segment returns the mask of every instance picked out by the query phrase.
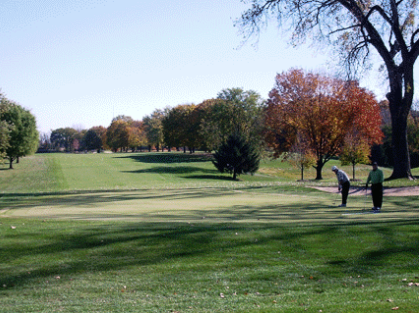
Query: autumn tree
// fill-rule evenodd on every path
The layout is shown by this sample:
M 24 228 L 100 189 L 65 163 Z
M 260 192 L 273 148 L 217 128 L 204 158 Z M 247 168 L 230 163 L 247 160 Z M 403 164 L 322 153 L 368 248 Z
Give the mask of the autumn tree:
M 369 62 L 378 58 L 382 60 L 382 68 L 386 69 L 389 88 L 387 95 L 391 113 L 394 162 L 393 172 L 390 178 L 412 178 L 411 173 L 407 137 L 407 120 L 414 96 L 414 66 L 419 54 L 418 4 L 417 0 L 382 0 L 370 1 L 348 0 L 298 0 L 294 1 L 280 0 L 251 0 L 251 7 L 235 22 L 245 39 L 259 33 L 261 28 L 265 26 L 272 16 L 281 25 L 287 25 L 292 29 L 291 42 L 295 47 L 309 38 L 316 42 L 324 42 L 338 48 L 337 50 L 349 74 L 357 74 L 357 70 L 363 67 L 368 68 Z
M 162 121 L 163 129 L 164 141 L 169 147 L 186 147 L 188 143 L 188 137 L 194 135 L 189 133 L 189 129 L 191 120 L 191 113 L 196 106 L 193 104 L 182 104 L 168 110 Z
M 144 121 L 138 121 L 134 120 L 128 124 L 129 126 L 128 130 L 129 134 L 128 143 L 129 147 L 134 151 L 135 149 L 139 147 L 147 144 L 147 140 L 145 130 L 144 131 L 145 126 L 143 122 Z
M 367 141 L 369 145 L 380 142 L 382 135 L 380 127 L 381 119 L 379 107 L 372 93 L 362 88 L 354 81 L 348 82 L 311 73 L 305 73 L 301 70 L 294 69 L 277 75 L 275 86 L 270 93 L 265 113 L 266 133 L 267 144 L 274 149 L 276 156 L 288 151 L 297 142 L 297 133 L 306 142 L 309 149 L 316 157 L 316 179 L 322 179 L 322 167 L 333 157 L 339 155 L 346 135 L 349 130 L 355 128 Z
M 304 137 L 297 133 L 296 140 L 294 144 L 293 144 L 288 152 L 284 154 L 284 161 L 288 161 L 291 165 L 301 171 L 301 181 L 304 181 L 304 170 L 310 168 L 316 164 L 316 158 L 315 154 L 311 150 L 307 141 Z
M 353 173 L 353 179 L 355 182 L 355 166 L 358 164 L 363 163 L 365 164 L 370 162 L 369 158 L 371 154 L 371 146 L 367 143 L 369 141 L 355 131 L 349 131 L 345 137 L 342 150 L 340 154 L 340 160 L 342 165 L 352 165 Z
M 129 127 L 128 122 L 122 119 L 115 119 L 107 129 L 106 135 L 107 139 L 107 143 L 110 148 L 116 153 L 120 148 L 122 151 L 127 149 L 129 145 Z

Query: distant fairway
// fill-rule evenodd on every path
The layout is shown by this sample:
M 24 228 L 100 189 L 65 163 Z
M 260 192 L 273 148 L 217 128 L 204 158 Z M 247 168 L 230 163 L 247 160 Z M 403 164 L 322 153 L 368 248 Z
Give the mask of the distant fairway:
M 338 208 L 340 194 L 321 191 L 311 187 L 332 186 L 337 189 L 335 176 L 329 168 L 338 161 L 331 161 L 324 170 L 324 180 L 299 182 L 299 171 L 280 161 L 264 160 L 255 176 L 244 175 L 237 181 L 232 181 L 229 175 L 217 173 L 209 155 L 201 154 L 165 153 L 79 154 L 46 154 L 23 158 L 12 171 L 5 164 L 0 170 L 0 312 L 209 312 L 348 312 L 388 312 L 396 308 L 402 312 L 417 312 L 419 281 L 419 196 L 385 197 L 382 214 L 370 214 L 371 199 L 361 194 L 349 196 L 348 208 Z M 363 186 L 370 167 L 362 165 L 356 169 L 360 181 L 352 183 L 355 188 Z M 414 186 L 419 183 L 400 180 L 385 183 L 392 187 Z M 307 178 L 314 177 L 314 169 L 305 174 Z M 385 168 L 385 176 L 391 171 Z

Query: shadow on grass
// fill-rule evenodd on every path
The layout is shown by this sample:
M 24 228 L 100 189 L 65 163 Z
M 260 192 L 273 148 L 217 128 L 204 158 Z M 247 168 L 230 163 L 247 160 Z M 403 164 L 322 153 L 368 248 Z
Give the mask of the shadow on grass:
M 168 174 L 188 174 L 197 172 L 206 173 L 215 173 L 213 174 L 219 173 L 215 170 L 211 169 L 205 169 L 200 167 L 184 166 L 153 166 L 155 167 L 145 169 L 130 171 L 124 171 L 124 173 L 136 173 L 140 174 L 147 173 Z
M 205 162 L 209 162 L 213 160 L 212 154 L 186 154 L 175 152 L 166 152 L 164 153 L 156 153 L 136 154 L 120 156 L 115 156 L 115 158 L 127 158 L 132 159 L 138 162 L 155 164 L 158 163 L 170 164 L 175 163 L 182 163 Z
M 385 260 L 396 258 L 398 263 L 392 265 L 400 268 L 404 272 L 416 272 L 418 265 L 417 256 L 419 252 L 418 218 L 407 221 L 366 222 L 355 225 L 350 222 L 336 224 L 332 223 L 315 226 L 310 225 L 262 224 L 201 224 L 191 225 L 179 223 L 118 223 L 104 224 L 86 223 L 50 222 L 30 222 L 39 225 L 33 225 L 5 233 L 0 259 L 3 264 L 7 264 L 7 270 L 0 271 L 0 282 L 8 287 L 18 288 L 29 283 L 38 284 L 41 280 L 59 276 L 61 281 L 70 281 L 75 274 L 109 272 L 152 265 L 155 270 L 158 265 L 161 272 L 170 275 L 170 266 L 177 262 L 189 265 L 211 262 L 210 273 L 220 267 L 224 271 L 228 268 L 242 268 L 241 273 L 246 276 L 246 268 L 252 268 L 251 272 L 290 263 L 300 264 L 299 270 L 312 268 L 321 254 L 321 260 L 329 266 L 322 265 L 316 268 L 319 275 L 328 276 L 332 274 L 347 275 L 367 274 L 371 276 L 381 271 Z M 23 260 L 30 260 L 31 264 L 25 264 Z M 359 241 L 368 241 L 363 246 Z M 282 251 L 280 260 L 277 251 Z M 46 256 L 49 262 L 44 263 Z M 387 266 L 387 271 L 393 267 Z

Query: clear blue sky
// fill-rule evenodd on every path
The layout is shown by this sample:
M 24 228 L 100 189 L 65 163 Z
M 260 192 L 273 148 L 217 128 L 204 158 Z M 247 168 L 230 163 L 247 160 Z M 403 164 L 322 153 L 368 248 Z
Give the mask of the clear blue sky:
M 221 89 L 237 87 L 256 90 L 265 100 L 273 86 L 276 73 L 297 67 L 309 70 L 333 72 L 331 55 L 305 47 L 294 49 L 287 45 L 288 36 L 277 29 L 274 22 L 262 33 L 256 50 L 251 44 L 254 40 L 241 47 L 241 38 L 232 22 L 248 7 L 237 0 L 0 0 L 0 87 L 5 96 L 31 110 L 36 117 L 39 131 L 45 132 L 62 127 L 88 128 L 100 125 L 107 127 L 114 116 L 123 114 L 139 120 L 156 109 L 186 103 L 199 103 L 206 99 L 214 98 Z M 371 74 L 369 79 L 360 83 L 376 92 L 385 80 L 374 81 Z

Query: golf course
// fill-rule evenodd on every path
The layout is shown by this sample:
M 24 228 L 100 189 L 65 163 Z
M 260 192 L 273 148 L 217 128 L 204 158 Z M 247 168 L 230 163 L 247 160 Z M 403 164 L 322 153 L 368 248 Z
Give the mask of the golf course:
M 419 312 L 419 197 L 417 192 L 388 192 L 392 190 L 414 191 L 419 185 L 417 180 L 391 180 L 384 183 L 385 191 L 382 212 L 373 214 L 371 196 L 363 190 L 371 166 L 358 164 L 346 207 L 338 207 L 340 200 L 335 174 L 330 170 L 333 165 L 343 169 L 352 179 L 352 166 L 341 166 L 338 160 L 328 161 L 323 170 L 323 179 L 315 181 L 315 169 L 304 170 L 304 181 L 299 181 L 301 171 L 280 160 L 264 159 L 255 175 L 243 175 L 233 181 L 230 174 L 218 172 L 212 163 L 212 155 L 203 153 L 157 152 L 80 154 L 60 153 L 39 154 L 23 158 L 9 171 L 7 163 L 0 166 L 0 312 L 304 312 Z M 392 169 L 382 168 L 386 177 L 390 176 Z M 419 176 L 418 168 L 412 170 L 413 175 Z

